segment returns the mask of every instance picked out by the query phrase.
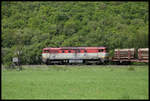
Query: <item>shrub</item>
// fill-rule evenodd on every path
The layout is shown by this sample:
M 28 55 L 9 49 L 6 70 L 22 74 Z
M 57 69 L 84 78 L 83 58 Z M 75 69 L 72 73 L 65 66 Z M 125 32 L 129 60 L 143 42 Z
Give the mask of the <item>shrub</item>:
M 135 71 L 135 68 L 133 67 L 129 67 L 128 70 L 131 71 Z
M 7 62 L 9 63 L 4 64 L 4 68 L 7 69 L 15 69 L 15 65 L 11 62 Z

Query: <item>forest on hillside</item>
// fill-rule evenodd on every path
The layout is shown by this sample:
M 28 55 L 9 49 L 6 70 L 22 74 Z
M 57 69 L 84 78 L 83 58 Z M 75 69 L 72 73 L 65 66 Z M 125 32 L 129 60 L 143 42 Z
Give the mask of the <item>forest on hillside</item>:
M 41 64 L 41 57 L 42 49 L 46 47 L 58 47 L 67 46 L 71 47 L 80 46 L 103 46 L 108 47 L 111 56 L 114 49 L 119 48 L 144 48 L 148 47 L 148 39 L 149 35 L 148 30 L 149 17 L 148 10 L 148 2 L 125 2 L 121 2 L 117 1 L 117 2 L 112 1 L 94 2 L 68 1 L 70 2 L 64 1 L 55 2 L 49 1 L 21 1 L 2 1 L 1 8 L 1 31 L 2 29 L 1 35 L 2 43 L 1 41 L 2 57 L 2 63 L 4 64 L 12 62 L 12 57 L 15 57 L 15 53 L 18 48 L 22 48 L 22 54 L 21 59 L 22 64 Z

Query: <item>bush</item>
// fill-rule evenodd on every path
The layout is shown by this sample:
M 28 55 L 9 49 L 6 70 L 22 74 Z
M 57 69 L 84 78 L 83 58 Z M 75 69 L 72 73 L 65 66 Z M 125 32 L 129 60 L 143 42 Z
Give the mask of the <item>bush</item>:
M 133 67 L 129 67 L 128 70 L 131 71 L 135 71 L 135 68 Z
M 4 64 L 4 68 L 7 69 L 15 69 L 15 65 L 11 62 L 7 62 L 9 63 Z

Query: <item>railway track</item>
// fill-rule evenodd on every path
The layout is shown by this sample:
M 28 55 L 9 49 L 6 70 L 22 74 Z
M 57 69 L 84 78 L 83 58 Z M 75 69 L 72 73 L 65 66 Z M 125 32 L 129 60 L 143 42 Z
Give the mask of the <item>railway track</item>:
M 32 68 L 37 67 L 37 68 L 40 67 L 38 68 L 43 67 L 56 67 L 54 66 L 63 67 L 83 67 L 81 66 L 88 67 L 122 67 L 135 66 L 143 66 L 146 64 L 142 65 L 144 64 L 132 65 L 86 65 L 80 64 L 82 65 L 78 64 L 75 64 L 77 65 L 22 65 L 22 67 L 32 67 L 30 68 L 34 67 Z

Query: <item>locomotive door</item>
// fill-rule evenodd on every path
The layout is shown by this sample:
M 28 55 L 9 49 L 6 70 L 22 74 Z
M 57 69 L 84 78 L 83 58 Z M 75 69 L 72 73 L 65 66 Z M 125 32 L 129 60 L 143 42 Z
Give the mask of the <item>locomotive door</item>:
M 84 54 L 82 54 L 80 49 L 75 49 L 75 61 L 73 62 L 79 63 L 83 63 L 83 56 L 82 55 Z
M 49 55 L 50 59 L 54 60 L 55 58 L 56 60 L 56 56 L 58 52 L 55 50 L 51 50 Z
M 78 55 L 79 49 L 75 49 L 74 52 L 75 50 L 74 59 L 79 59 L 79 53 Z
M 86 59 L 87 59 L 88 55 L 87 57 L 87 50 L 84 50 L 83 54 L 83 58 Z
M 82 60 L 87 58 L 87 52 L 84 48 L 84 50 L 76 49 L 75 52 L 75 59 L 78 59 Z

